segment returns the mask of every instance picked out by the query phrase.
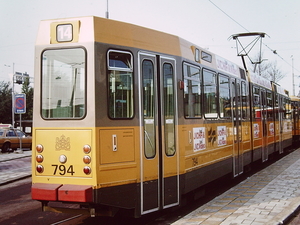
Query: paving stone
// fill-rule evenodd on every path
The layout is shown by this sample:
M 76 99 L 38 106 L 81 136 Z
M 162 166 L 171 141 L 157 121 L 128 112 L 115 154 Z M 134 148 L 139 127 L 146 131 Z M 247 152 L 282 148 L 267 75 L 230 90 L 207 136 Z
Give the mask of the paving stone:
M 210 216 L 205 220 L 199 219 L 197 224 L 219 224 L 224 225 L 247 224 L 255 225 L 266 224 L 278 224 L 285 220 L 300 204 L 300 150 L 296 150 L 288 155 L 244 181 L 199 208 L 196 212 L 192 212 L 174 223 L 174 225 L 189 224 L 188 219 L 194 216 L 199 215 L 210 209 Z M 224 217 L 224 221 L 220 223 L 221 217 Z M 213 211 L 217 209 L 219 211 Z

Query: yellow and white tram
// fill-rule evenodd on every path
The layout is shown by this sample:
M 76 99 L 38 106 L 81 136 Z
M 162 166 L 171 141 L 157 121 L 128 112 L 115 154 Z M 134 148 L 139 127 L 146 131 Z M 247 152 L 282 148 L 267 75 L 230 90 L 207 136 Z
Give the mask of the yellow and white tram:
M 182 196 L 212 181 L 230 173 L 234 177 L 244 172 L 244 167 L 255 161 L 266 161 L 271 153 L 280 152 L 289 145 L 292 138 L 289 97 L 285 94 L 277 90 L 281 89 L 267 81 L 251 77 L 240 67 L 181 38 L 153 30 L 126 23 L 95 17 L 84 17 L 41 21 L 35 48 L 35 71 L 32 170 L 32 198 L 41 201 L 44 210 L 69 211 L 68 207 L 58 207 L 55 203 L 60 202 L 78 205 L 77 209 L 93 215 L 114 215 L 119 212 L 124 211 L 135 217 L 181 204 Z

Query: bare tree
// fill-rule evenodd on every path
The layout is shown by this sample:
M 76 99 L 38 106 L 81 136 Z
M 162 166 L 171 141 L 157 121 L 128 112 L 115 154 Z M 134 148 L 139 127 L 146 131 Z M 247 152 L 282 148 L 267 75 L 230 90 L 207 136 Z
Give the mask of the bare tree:
M 262 62 L 258 64 L 253 64 L 253 72 L 254 72 L 263 77 L 276 83 L 277 83 L 287 75 L 277 66 L 277 61 L 274 61 L 262 60 Z M 257 60 L 255 61 L 260 61 L 257 59 L 260 59 L 259 54 L 256 56 Z M 261 57 L 262 59 L 262 56 Z
M 268 67 L 266 71 L 267 75 L 268 74 L 272 81 L 276 82 L 277 83 L 287 75 L 281 71 L 278 67 L 277 65 L 277 61 L 273 61 L 273 62 L 268 63 Z

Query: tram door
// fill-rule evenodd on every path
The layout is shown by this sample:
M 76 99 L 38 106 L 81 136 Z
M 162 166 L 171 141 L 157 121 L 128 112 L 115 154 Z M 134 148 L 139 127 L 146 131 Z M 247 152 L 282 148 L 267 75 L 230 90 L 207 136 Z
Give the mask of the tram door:
M 243 154 L 242 133 L 242 108 L 243 104 L 242 103 L 241 86 L 240 81 L 239 81 L 235 79 L 231 79 L 231 97 L 232 113 L 233 135 L 234 135 L 233 146 L 233 174 L 234 176 L 238 176 L 239 174 L 243 173 Z
M 262 105 L 261 110 L 262 128 L 262 162 L 267 161 L 268 159 L 268 135 L 267 112 L 267 98 L 266 91 L 263 89 L 261 89 L 261 93 Z
M 139 77 L 140 81 L 140 98 L 141 132 L 141 213 L 144 214 L 173 206 L 179 204 L 179 159 L 176 144 L 176 128 L 175 124 L 176 106 L 176 83 L 175 78 L 176 68 L 174 59 L 144 53 L 140 53 L 139 56 L 140 73 Z

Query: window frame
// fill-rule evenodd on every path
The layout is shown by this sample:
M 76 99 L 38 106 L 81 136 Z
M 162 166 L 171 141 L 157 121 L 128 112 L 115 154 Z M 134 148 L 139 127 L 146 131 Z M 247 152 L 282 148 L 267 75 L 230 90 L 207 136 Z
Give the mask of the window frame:
M 261 112 L 262 108 L 261 95 L 261 90 L 259 86 L 253 85 L 252 88 L 252 104 L 251 102 L 253 114 L 253 119 L 258 119 L 262 118 Z M 258 103 L 256 105 L 255 102 L 256 98 L 258 99 Z M 258 93 L 255 91 L 256 89 L 258 92 Z M 257 109 L 254 107 L 258 107 Z M 260 113 L 256 113 L 258 112 L 260 111 Z
M 87 65 L 88 61 L 87 56 L 87 51 L 85 47 L 83 46 L 71 46 L 73 47 L 57 48 L 48 48 L 44 49 L 41 53 L 40 64 L 40 72 L 41 76 L 40 81 L 41 79 L 40 86 L 40 96 L 41 94 L 40 101 L 40 115 L 42 119 L 47 120 L 83 120 L 87 115 L 87 104 L 88 106 L 87 99 L 87 82 L 88 84 L 87 77 Z M 71 50 L 74 49 L 82 49 L 84 53 L 84 58 L 85 62 L 84 69 L 85 72 L 84 77 L 85 82 L 84 85 L 84 103 L 85 107 L 83 115 L 80 117 L 70 118 L 72 117 L 54 117 L 56 118 L 50 117 L 48 118 L 43 115 L 43 107 L 42 109 L 43 103 L 43 96 L 42 98 L 43 90 L 43 82 L 44 78 L 43 73 L 43 59 L 44 53 L 48 51 L 63 50 Z
M 232 109 L 231 102 L 231 85 L 230 80 L 231 80 L 229 76 L 224 74 L 220 74 L 219 72 L 217 79 L 217 100 L 218 108 L 217 106 L 218 112 L 218 117 L 221 119 L 231 119 L 232 117 L 231 113 Z M 228 116 L 221 116 L 221 112 L 220 95 L 221 97 L 220 92 L 221 94 L 220 78 L 222 77 L 228 79 L 228 92 L 229 100 L 228 98 L 229 104 L 230 110 L 229 108 L 230 115 Z
M 274 101 L 272 91 L 267 89 L 266 92 L 266 98 L 267 116 L 268 120 L 274 121 L 273 120 L 275 119 L 274 110 Z
M 248 120 L 249 118 L 249 110 L 250 106 L 249 99 L 249 94 L 248 87 L 246 81 L 241 80 L 241 89 L 242 105 L 242 114 L 241 116 L 242 120 Z M 244 93 L 245 95 L 245 96 L 243 95 Z
M 202 68 L 202 93 L 201 91 L 203 98 L 202 96 L 203 106 L 203 111 L 202 113 L 205 119 L 218 119 L 218 75 L 215 71 L 207 69 L 208 68 Z M 210 114 L 205 111 L 209 108 L 205 106 L 209 105 L 210 104 L 206 103 L 205 94 L 206 93 L 205 90 L 206 84 L 205 86 L 205 81 L 204 77 L 205 73 L 203 72 L 207 72 L 212 74 L 213 76 L 214 74 L 214 81 L 215 81 L 213 85 L 215 89 L 215 94 L 214 98 L 215 102 L 216 105 L 214 106 L 216 107 L 215 110 L 216 112 L 211 114 L 215 114 L 215 116 L 208 117 L 206 114 Z
M 131 51 L 115 49 L 109 49 L 106 54 L 106 69 L 107 89 L 107 113 L 108 117 L 112 120 L 130 120 L 134 118 L 135 114 L 135 109 L 134 92 L 135 94 L 134 87 L 134 68 L 133 63 L 134 65 L 134 59 L 133 54 Z M 132 96 L 130 105 L 131 115 L 128 117 L 112 117 L 110 111 L 110 93 L 111 95 L 110 88 L 110 71 L 128 72 L 131 73 L 131 88 L 132 86 L 131 93 L 132 91 L 131 96 Z M 130 55 L 130 66 L 127 68 L 118 67 L 110 66 L 110 55 L 109 55 L 111 52 Z
M 142 114 L 143 119 L 144 135 L 144 139 L 148 136 L 148 133 L 145 127 L 146 127 L 145 118 L 146 117 L 153 117 L 153 126 L 154 140 L 150 140 L 150 137 L 147 137 L 148 140 L 150 144 L 150 147 L 152 147 L 152 152 L 150 151 L 146 151 L 148 150 L 146 146 L 146 140 L 144 140 L 144 157 L 148 159 L 152 159 L 156 157 L 157 153 L 157 149 L 156 142 L 157 142 L 156 137 L 157 139 L 156 126 L 157 126 L 155 122 L 156 113 L 157 109 L 156 110 L 157 87 L 155 87 L 155 78 L 156 80 L 155 73 L 155 62 L 149 58 L 146 58 L 142 60 L 141 65 L 141 77 L 142 97 L 142 108 L 143 112 L 145 111 L 145 95 L 144 84 L 145 78 L 143 70 L 145 65 L 144 63 L 147 62 L 151 63 L 152 68 L 153 70 L 152 79 L 154 82 L 152 83 L 153 85 L 150 90 L 150 94 L 153 90 L 153 99 L 150 98 L 151 105 L 151 109 L 152 110 L 148 111 L 149 107 L 147 107 L 146 112 L 150 113 L 145 115 L 145 113 Z M 146 118 L 146 120 L 148 119 L 150 118 Z M 146 96 L 149 97 L 149 95 Z M 144 134 L 146 133 L 147 135 Z
M 185 119 L 201 119 L 203 116 L 202 99 L 202 71 L 200 66 L 197 66 L 193 64 L 191 64 L 187 62 L 183 62 L 182 71 L 183 69 L 182 76 L 183 74 L 184 90 L 185 88 L 185 82 L 186 80 L 190 80 L 195 82 L 199 82 L 199 89 L 200 93 L 199 98 L 199 112 L 200 110 L 199 116 L 191 116 L 187 115 L 186 111 L 185 98 L 185 89 L 183 92 L 183 97 L 184 111 L 184 115 Z M 199 80 L 198 80 L 195 78 L 193 78 L 186 76 L 185 71 L 185 66 L 193 67 L 194 69 L 198 69 L 199 71 Z M 187 106 L 188 107 L 189 107 L 188 103 Z M 188 78 L 190 79 L 187 79 Z M 189 99 L 188 100 L 189 102 Z

